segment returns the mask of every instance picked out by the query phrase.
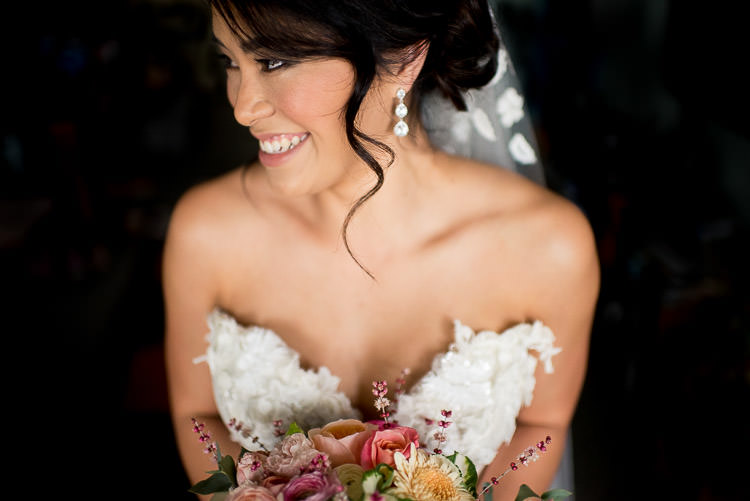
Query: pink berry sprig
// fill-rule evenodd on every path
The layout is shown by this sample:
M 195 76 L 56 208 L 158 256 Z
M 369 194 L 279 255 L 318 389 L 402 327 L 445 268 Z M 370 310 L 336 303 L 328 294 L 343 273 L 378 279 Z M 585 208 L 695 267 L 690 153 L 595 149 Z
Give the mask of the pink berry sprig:
M 531 462 L 535 462 L 540 458 L 542 453 L 546 453 L 548 448 L 547 446 L 551 443 L 551 437 L 547 436 L 543 441 L 538 442 L 533 446 L 528 447 L 518 455 L 516 461 L 512 461 L 507 469 L 498 476 L 496 477 L 491 477 L 490 481 L 478 495 L 477 500 L 490 489 L 492 485 L 497 485 L 502 478 L 511 472 L 518 470 L 519 465 L 528 466 Z
M 277 419 L 273 421 L 274 431 L 275 436 L 280 437 L 278 436 L 283 436 L 286 432 L 282 429 L 283 421 L 284 420 L 278 419 Z
M 193 430 L 198 435 L 198 439 L 200 443 L 205 444 L 204 453 L 213 455 L 213 461 L 218 461 L 217 454 L 217 446 L 215 441 L 211 441 L 211 436 L 209 432 L 205 429 L 205 424 L 198 422 L 196 418 L 191 418 Z
M 406 383 L 406 378 L 410 373 L 410 368 L 404 368 L 401 372 L 399 377 L 395 380 L 396 384 L 396 387 L 394 391 L 394 395 L 392 405 L 393 409 L 397 409 L 398 403 L 400 397 L 404 392 L 404 387 Z
M 243 438 L 250 438 L 252 443 L 256 444 L 263 450 L 267 452 L 270 451 L 262 444 L 257 436 L 252 434 L 252 428 L 246 426 L 235 418 L 231 418 L 227 424 L 230 429 L 233 429 L 240 434 Z
M 452 410 L 442 410 L 441 413 L 443 419 L 438 420 L 438 428 L 433 435 L 433 437 L 438 443 L 436 447 L 432 450 L 436 454 L 442 454 L 442 448 L 443 444 L 447 441 L 447 437 L 446 430 L 453 422 L 447 420 L 452 416 Z M 432 419 L 431 422 L 432 425 Z
M 374 406 L 379 412 L 381 417 L 384 421 L 384 427 L 387 428 L 391 426 L 388 420 L 390 414 L 389 407 L 391 404 L 390 400 L 386 396 L 388 392 L 387 381 L 373 381 L 373 388 L 372 393 L 377 397 L 374 402 Z

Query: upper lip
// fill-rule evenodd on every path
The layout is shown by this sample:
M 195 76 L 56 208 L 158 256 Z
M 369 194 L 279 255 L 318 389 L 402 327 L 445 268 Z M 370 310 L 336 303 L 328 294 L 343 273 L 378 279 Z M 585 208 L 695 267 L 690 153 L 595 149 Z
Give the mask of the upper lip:
M 293 132 L 271 133 L 254 133 L 253 131 L 252 135 L 261 141 L 270 141 L 274 139 L 279 139 L 285 136 L 289 138 L 296 136 L 304 136 L 308 132 Z

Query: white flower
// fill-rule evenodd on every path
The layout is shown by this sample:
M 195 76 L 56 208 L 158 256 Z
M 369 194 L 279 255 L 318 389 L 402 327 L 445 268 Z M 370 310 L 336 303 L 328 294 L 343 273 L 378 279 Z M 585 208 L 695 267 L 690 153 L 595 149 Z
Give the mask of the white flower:
M 524 102 L 523 98 L 514 87 L 509 87 L 498 99 L 496 105 L 497 112 L 500 116 L 500 120 L 503 126 L 507 128 L 518 122 L 523 118 L 524 114 L 523 106 Z
M 464 144 L 468 142 L 471 131 L 470 117 L 468 112 L 457 112 L 453 118 L 453 122 L 451 125 L 451 136 L 460 143 Z
M 522 164 L 532 164 L 537 161 L 537 157 L 533 148 L 522 134 L 516 133 L 509 142 L 509 151 L 514 160 Z
M 502 47 L 498 52 L 498 67 L 496 72 L 492 79 L 486 86 L 489 87 L 496 85 L 503 77 L 507 71 L 509 62 L 508 52 Z
M 490 141 L 496 141 L 497 139 L 491 121 L 483 109 L 477 108 L 471 112 L 471 120 L 475 128 L 481 136 Z
M 461 473 L 457 466 L 445 457 L 439 454 L 429 454 L 422 450 L 418 450 L 412 443 L 408 460 L 400 451 L 394 454 L 395 467 L 394 476 L 394 488 L 388 493 L 400 498 L 405 498 L 417 501 L 474 501 L 473 497 L 463 486 Z

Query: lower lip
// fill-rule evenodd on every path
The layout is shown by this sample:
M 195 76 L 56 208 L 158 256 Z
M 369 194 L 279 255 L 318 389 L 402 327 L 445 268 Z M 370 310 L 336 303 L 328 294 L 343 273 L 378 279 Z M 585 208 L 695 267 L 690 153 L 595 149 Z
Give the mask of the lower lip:
M 300 149 L 309 137 L 309 133 L 304 139 L 294 147 L 283 153 L 273 154 L 266 153 L 262 150 L 259 150 L 258 157 L 259 161 L 266 167 L 276 167 L 282 165 L 295 155 Z

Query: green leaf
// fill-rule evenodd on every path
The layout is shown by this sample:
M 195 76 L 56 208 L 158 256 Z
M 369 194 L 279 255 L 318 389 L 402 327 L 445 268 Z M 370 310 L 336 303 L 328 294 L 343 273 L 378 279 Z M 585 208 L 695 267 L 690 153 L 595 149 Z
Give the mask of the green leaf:
M 205 479 L 200 481 L 191 487 L 188 491 L 198 494 L 209 494 L 217 492 L 228 491 L 233 485 L 233 483 L 229 477 L 223 472 L 218 472 Z
M 219 493 L 215 493 L 211 498 L 211 501 L 224 501 L 228 495 L 228 492 L 217 492 Z
M 289 436 L 296 433 L 304 433 L 304 431 L 298 426 L 296 422 L 292 422 L 289 427 L 285 435 L 285 436 Z
M 478 477 L 476 468 L 471 459 L 464 455 L 457 452 L 455 452 L 451 455 L 446 457 L 457 466 L 462 476 L 462 481 L 465 488 L 475 497 L 477 496 L 476 488 Z
M 522 501 L 529 497 L 539 497 L 539 495 L 534 492 L 528 485 L 522 484 L 520 488 L 516 497 L 515 501 Z
M 540 496 L 544 501 L 549 500 L 556 501 L 565 499 L 573 494 L 572 492 L 562 489 L 557 488 L 545 492 Z
M 236 466 L 234 461 L 231 456 L 224 456 L 219 463 L 219 467 L 220 471 L 224 473 L 230 480 L 232 483 L 232 487 L 236 486 Z
M 216 459 L 217 463 L 220 463 L 222 459 L 222 457 L 220 449 L 218 442 L 214 442 L 214 444 L 216 448 Z

